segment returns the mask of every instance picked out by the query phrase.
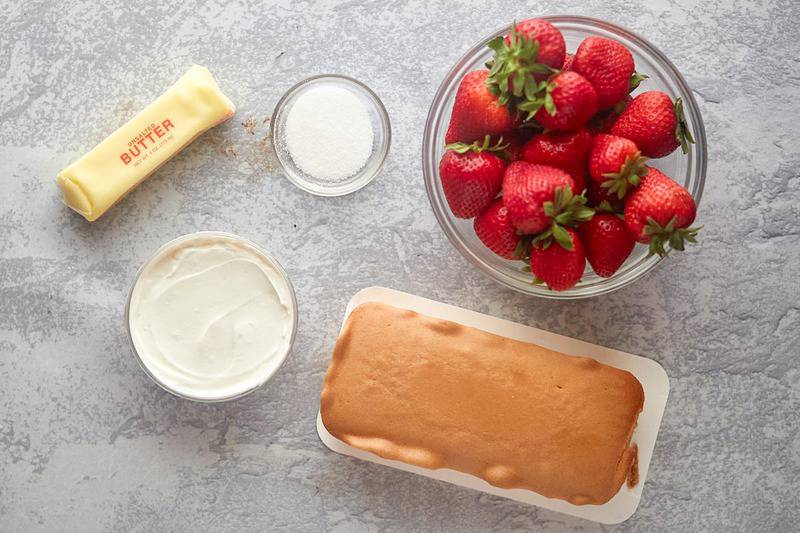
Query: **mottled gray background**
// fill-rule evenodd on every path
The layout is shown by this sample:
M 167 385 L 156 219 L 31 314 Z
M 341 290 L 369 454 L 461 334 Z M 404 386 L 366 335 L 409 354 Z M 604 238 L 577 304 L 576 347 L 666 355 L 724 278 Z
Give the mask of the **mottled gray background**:
M 800 226 L 800 50 L 797 27 L 800 5 L 794 1 L 566 1 L 502 3 L 353 1 L 349 2 L 121 2 L 94 8 L 91 2 L 0 1 L 0 531 L 139 530 L 481 531 L 510 529 L 791 531 L 800 519 Z M 504 289 L 479 274 L 451 247 L 434 219 L 422 185 L 420 155 L 424 118 L 438 82 L 467 45 L 512 19 L 548 13 L 576 13 L 606 18 L 636 30 L 657 44 L 685 74 L 702 109 L 709 138 L 709 173 L 701 208 L 702 244 L 674 258 L 634 286 L 594 300 L 563 303 L 536 300 Z M 638 512 L 622 526 L 606 527 L 335 455 L 321 445 L 313 428 L 321 382 L 347 300 L 358 288 L 380 284 L 650 357 L 665 365 L 673 388 Z M 262 244 L 284 264 L 296 287 L 302 316 L 294 353 L 270 384 L 245 399 L 225 405 L 199 405 L 171 397 L 148 381 L 131 355 L 123 322 L 125 297 L 137 268 L 163 241 L 200 229 L 230 230 Z M 282 91 L 308 75 L 334 71 L 358 77 L 378 92 L 391 115 L 395 142 L 383 174 L 364 190 L 342 199 L 323 199 L 304 194 L 279 175 L 270 162 L 266 120 Z M 161 93 L 194 62 L 208 66 L 239 108 L 235 118 L 199 139 L 100 220 L 91 225 L 62 205 L 54 180 L 56 173 Z

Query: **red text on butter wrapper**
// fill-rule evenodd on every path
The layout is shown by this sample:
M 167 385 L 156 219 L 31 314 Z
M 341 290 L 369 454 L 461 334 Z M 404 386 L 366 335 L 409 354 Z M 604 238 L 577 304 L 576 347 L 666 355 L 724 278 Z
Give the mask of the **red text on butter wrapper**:
M 119 156 L 122 162 L 127 165 L 142 154 L 148 149 L 153 147 L 158 139 L 164 136 L 170 130 L 174 128 L 174 126 L 170 119 L 165 119 L 159 124 L 152 123 L 139 134 L 128 142 L 128 149 Z

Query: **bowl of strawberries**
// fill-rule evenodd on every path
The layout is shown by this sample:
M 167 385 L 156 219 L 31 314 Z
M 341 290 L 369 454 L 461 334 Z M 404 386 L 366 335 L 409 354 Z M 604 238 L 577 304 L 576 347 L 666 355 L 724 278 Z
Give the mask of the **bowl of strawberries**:
M 577 16 L 550 16 L 524 20 L 494 32 L 469 49 L 449 72 L 436 93 L 428 115 L 423 142 L 423 172 L 429 199 L 439 224 L 455 247 L 474 265 L 500 283 L 521 292 L 554 299 L 584 298 L 614 291 L 642 277 L 673 251 L 681 251 L 698 240 L 696 213 L 705 181 L 707 152 L 703 122 L 689 86 L 672 63 L 655 46 L 630 31 L 604 21 Z

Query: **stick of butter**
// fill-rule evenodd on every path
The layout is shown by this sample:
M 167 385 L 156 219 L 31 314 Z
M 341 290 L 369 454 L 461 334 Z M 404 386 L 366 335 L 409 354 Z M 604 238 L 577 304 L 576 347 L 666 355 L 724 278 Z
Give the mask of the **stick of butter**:
M 57 182 L 63 193 L 65 204 L 91 221 L 96 220 L 125 195 L 203 132 L 231 117 L 235 111 L 235 106 L 221 91 L 208 68 L 193 65 L 173 86 L 141 112 L 109 136 L 89 152 L 57 174 Z

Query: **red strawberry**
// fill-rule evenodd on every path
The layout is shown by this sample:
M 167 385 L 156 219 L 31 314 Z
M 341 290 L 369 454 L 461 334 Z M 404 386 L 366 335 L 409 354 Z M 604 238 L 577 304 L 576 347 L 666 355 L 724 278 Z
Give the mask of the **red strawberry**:
M 682 101 L 679 97 L 674 104 L 667 94 L 657 91 L 647 91 L 636 96 L 619 117 L 611 128 L 611 133 L 631 140 L 636 143 L 643 155 L 653 158 L 663 157 L 674 151 L 680 145 L 684 153 L 688 153 L 688 144 L 694 142 L 683 115 Z
M 575 183 L 574 192 L 579 194 L 585 187 L 585 180 L 587 173 L 587 161 L 592 142 L 592 135 L 585 127 L 572 132 L 547 132 L 536 135 L 523 147 L 522 158 L 529 163 L 541 164 L 555 167 L 566 171 L 571 175 Z
M 603 277 L 611 277 L 625 261 L 635 246 L 635 240 L 629 231 L 624 221 L 618 215 L 606 213 L 596 213 L 592 219 L 578 226 L 578 233 L 584 246 L 587 260 L 597 275 Z
M 508 212 L 508 217 L 517 229 L 524 233 L 531 234 L 539 233 L 550 225 L 550 219 L 545 212 L 544 203 L 554 201 L 556 189 L 574 188 L 574 182 L 570 175 L 564 171 L 556 168 L 542 165 L 533 165 L 523 161 L 517 161 L 509 165 L 504 175 L 502 188 L 503 192 L 503 200 Z
M 572 66 L 574 62 L 575 56 L 574 54 L 567 53 L 565 57 L 564 63 L 561 70 L 565 71 L 572 70 Z
M 562 239 L 552 239 L 548 241 L 533 242 L 530 251 L 530 265 L 531 271 L 537 279 L 544 282 L 551 290 L 563 291 L 573 287 L 579 282 L 585 269 L 586 260 L 583 244 L 574 229 L 565 227 Z
M 460 143 L 449 144 L 439 164 L 439 172 L 443 190 L 451 210 L 457 218 L 471 218 L 476 216 L 491 203 L 501 189 L 506 162 L 494 152 L 502 151 L 503 145 L 490 146 L 490 138 L 487 134 L 482 144 L 475 143 L 468 145 Z
M 503 137 L 503 143 L 506 145 L 504 150 L 508 163 L 523 159 L 523 151 L 526 141 L 529 137 L 520 130 L 516 130 Z
M 700 228 L 689 228 L 696 216 L 696 205 L 691 193 L 657 169 L 649 167 L 648 173 L 642 178 L 639 186 L 626 197 L 624 214 L 626 224 L 638 242 L 650 243 L 650 254 L 666 255 L 664 244 L 669 243 L 672 249 L 683 251 L 686 241 L 693 243 Z
M 635 143 L 625 138 L 607 134 L 599 134 L 593 138 L 589 159 L 589 174 L 592 180 L 597 182 L 621 199 L 626 193 L 629 187 L 638 186 L 641 177 L 647 173 L 647 168 L 645 164 L 647 158 L 643 157 Z
M 592 36 L 586 38 L 577 49 L 572 66 L 572 70 L 584 76 L 593 86 L 597 93 L 598 109 L 603 110 L 612 107 L 624 97 L 629 91 L 629 83 L 634 70 L 634 58 L 628 49 L 617 41 L 601 37 Z
M 445 138 L 445 143 L 464 142 L 469 143 L 478 140 L 483 139 L 485 135 L 500 136 L 516 127 L 518 123 L 516 116 L 508 110 L 506 106 L 499 104 L 497 96 L 491 93 L 486 84 L 486 80 L 489 74 L 488 70 L 477 70 L 469 73 L 464 77 L 457 91 L 448 129 Z
M 595 115 L 587 124 L 587 126 L 593 134 L 602 133 L 609 133 L 614 123 L 634 98 L 629 94 L 628 94 L 611 108 Z
M 507 103 L 512 96 L 521 97 L 525 96 L 525 86 L 530 83 L 546 79 L 550 74 L 561 68 L 564 62 L 566 47 L 562 33 L 550 23 L 541 19 L 527 19 L 512 27 L 508 35 L 493 39 L 488 45 L 495 53 L 488 65 L 491 71 L 488 83 L 494 93 L 500 97 L 501 103 Z
M 520 259 L 515 253 L 521 238 L 516 229 L 509 220 L 507 214 L 507 210 L 501 197 L 494 201 L 474 219 L 474 231 L 483 244 L 499 256 L 508 259 Z
M 594 208 L 600 208 L 606 202 L 608 205 L 608 211 L 621 214 L 624 210 L 624 196 L 621 200 L 617 194 L 610 195 L 607 188 L 603 188 L 600 183 L 593 180 L 588 180 L 586 192 L 587 201 L 587 205 Z
M 545 85 L 536 100 L 530 100 L 518 105 L 519 110 L 534 114 L 535 120 L 545 128 L 555 130 L 572 130 L 580 128 L 597 112 L 597 95 L 591 84 L 581 75 L 572 71 L 565 71 L 554 76 L 547 82 L 541 82 Z
M 554 69 L 560 69 L 564 63 L 566 52 L 566 45 L 563 36 L 559 30 L 548 21 L 541 19 L 532 18 L 524 20 L 516 25 L 516 30 L 526 41 L 538 43 L 538 50 L 536 58 L 537 62 L 548 66 Z M 510 45 L 512 41 L 512 35 L 508 34 L 505 39 L 506 44 Z

